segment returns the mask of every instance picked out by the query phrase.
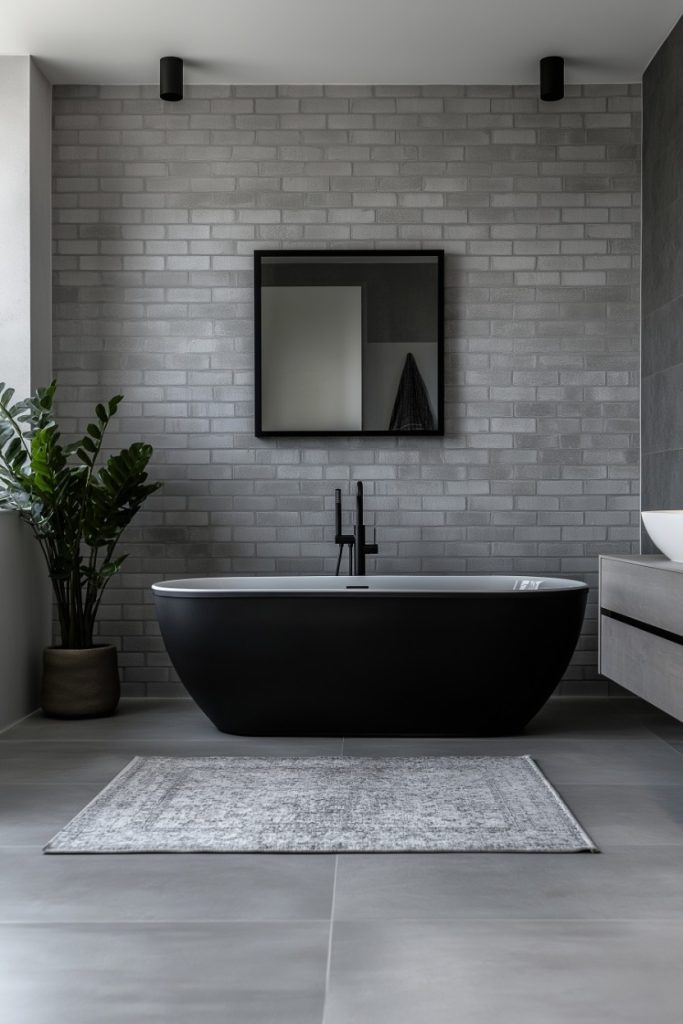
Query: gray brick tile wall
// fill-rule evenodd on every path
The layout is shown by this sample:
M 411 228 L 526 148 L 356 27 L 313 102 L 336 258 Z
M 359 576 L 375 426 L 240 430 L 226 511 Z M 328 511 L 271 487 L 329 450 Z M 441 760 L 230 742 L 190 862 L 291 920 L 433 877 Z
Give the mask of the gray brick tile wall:
M 61 386 L 59 412 L 67 432 L 83 428 L 94 402 L 120 389 L 126 397 L 110 439 L 111 447 L 144 438 L 156 446 L 152 474 L 166 483 L 125 535 L 129 559 L 103 604 L 99 636 L 118 643 L 126 693 L 174 696 L 181 693 L 158 634 L 148 585 L 160 577 L 226 573 L 331 573 L 335 563 L 332 497 L 336 485 L 349 495 L 357 478 L 366 481 L 368 519 L 377 525 L 381 553 L 372 568 L 389 573 L 461 572 L 559 574 L 586 579 L 593 586 L 584 635 L 561 688 L 566 692 L 606 692 L 596 672 L 596 578 L 598 553 L 638 550 L 638 419 L 640 88 L 636 85 L 569 87 L 562 103 L 540 104 L 534 86 L 292 86 L 192 87 L 178 105 L 162 104 L 152 87 L 58 86 L 54 98 L 54 364 Z M 421 247 L 446 250 L 446 436 L 442 439 L 262 439 L 253 437 L 252 253 L 260 247 Z M 453 662 L 458 664 L 457 626 L 454 622 Z

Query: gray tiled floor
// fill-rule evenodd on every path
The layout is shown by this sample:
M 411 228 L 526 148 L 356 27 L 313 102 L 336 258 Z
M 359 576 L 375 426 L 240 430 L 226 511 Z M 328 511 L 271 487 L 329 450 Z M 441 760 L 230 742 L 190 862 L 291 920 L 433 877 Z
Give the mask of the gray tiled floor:
M 3 1024 L 313 1024 L 488 1024 L 499 1019 L 514 1024 L 680 1024 L 683 1009 L 683 726 L 636 700 L 559 698 L 551 702 L 523 737 L 484 740 L 238 738 L 219 735 L 190 702 L 129 701 L 115 718 L 89 722 L 53 722 L 36 715 L 0 736 L 0 1013 Z M 44 857 L 40 847 L 135 754 L 343 753 L 529 753 L 534 755 L 604 852 L 600 855 L 437 855 L 331 856 L 171 855 Z

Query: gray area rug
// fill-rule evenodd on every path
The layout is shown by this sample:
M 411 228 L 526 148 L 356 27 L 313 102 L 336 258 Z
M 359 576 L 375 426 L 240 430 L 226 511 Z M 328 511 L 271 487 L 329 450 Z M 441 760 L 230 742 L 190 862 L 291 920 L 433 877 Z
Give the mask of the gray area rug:
M 533 760 L 527 756 L 489 757 L 319 757 L 154 757 L 136 758 L 44 848 L 46 853 L 241 852 L 596 852 L 595 846 Z

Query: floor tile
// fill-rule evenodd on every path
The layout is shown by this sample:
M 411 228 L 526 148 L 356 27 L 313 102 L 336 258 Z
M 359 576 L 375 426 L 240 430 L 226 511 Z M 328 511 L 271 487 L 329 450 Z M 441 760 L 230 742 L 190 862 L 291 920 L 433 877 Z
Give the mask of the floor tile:
M 518 1024 L 680 1024 L 683 1000 L 680 961 L 683 944 L 683 925 L 659 922 L 494 922 L 484 925 L 455 920 L 413 924 L 378 922 L 334 924 L 331 969 L 324 1024 L 492 1024 L 497 1021 Z
M 20 740 L 38 739 L 49 740 L 116 740 L 121 738 L 164 739 L 172 735 L 182 740 L 205 739 L 210 740 L 223 736 L 192 700 L 123 699 L 115 716 L 97 719 L 77 720 L 60 720 L 48 718 L 38 711 L 0 735 L 0 742 L 5 739 Z M 648 728 L 673 731 L 678 730 L 679 738 L 683 740 L 683 724 L 636 699 L 622 698 L 593 698 L 555 697 L 548 702 L 526 728 L 525 735 L 540 736 L 585 737 L 605 731 L 611 736 L 642 731 L 643 719 L 647 718 Z
M 296 756 L 338 754 L 342 753 L 342 741 L 333 738 L 233 737 L 214 731 L 213 737 L 205 740 L 184 740 L 171 736 L 164 739 L 140 739 L 123 736 L 103 742 L 80 740 L 53 741 L 35 740 L 26 741 L 7 739 L 0 741 L 0 780 L 5 783 L 27 783 L 33 785 L 49 785 L 53 783 L 74 783 L 99 782 L 103 787 L 135 756 Z
M 561 737 L 528 734 L 514 737 L 467 738 L 350 738 L 344 740 L 344 754 L 360 756 L 515 756 L 526 754 L 534 757 L 553 785 L 560 787 L 565 784 L 640 785 L 683 785 L 683 756 L 668 743 L 653 734 L 641 730 L 637 735 L 624 738 L 607 736 Z
M 607 851 L 610 847 L 628 845 L 654 845 L 683 844 L 683 786 L 671 785 L 660 786 L 594 785 L 578 785 L 566 784 L 561 788 L 564 799 L 600 848 Z
M 34 926 L 0 927 L 0 974 L 2 978 L 2 1024 L 179 1024 L 319 1024 L 322 1016 L 329 927 L 321 923 L 249 924 L 186 926 Z
M 49 787 L 54 784 L 72 784 L 99 783 L 101 787 L 123 768 L 134 755 L 137 744 L 109 744 L 67 741 L 63 742 L 28 741 L 14 741 L 5 738 L 0 743 L 0 778 L 3 784 L 28 784 L 34 787 Z
M 597 918 L 605 920 L 658 918 L 683 921 L 683 853 L 680 846 L 624 846 L 596 854 L 413 854 L 364 856 L 340 855 L 335 892 L 334 920 L 343 920 L 514 919 L 580 919 Z
M 335 857 L 313 855 L 173 854 L 79 855 L 44 855 L 38 847 L 0 847 L 0 923 L 113 922 L 173 922 L 330 920 Z
M 572 697 L 555 697 L 550 699 L 529 724 L 525 731 L 525 735 L 561 736 L 566 739 L 576 735 L 585 738 L 599 733 L 614 736 L 634 733 L 642 729 L 641 718 L 651 710 L 651 706 L 636 698 L 609 698 L 597 697 L 588 699 Z
M 643 716 L 640 721 L 643 727 L 661 738 L 676 743 L 683 743 L 683 723 L 664 713 L 651 708 L 650 713 Z
M 98 741 L 115 740 L 122 737 L 143 739 L 166 738 L 172 735 L 184 740 L 197 739 L 214 739 L 217 734 L 216 728 L 192 700 L 123 699 L 115 715 L 108 717 L 80 720 L 62 720 L 48 718 L 39 710 L 0 736 L 0 743 L 3 739 L 20 740 L 75 740 Z
M 7 784 L 0 783 L 0 846 L 24 846 L 33 845 L 44 846 L 50 838 L 95 797 L 102 787 L 99 782 L 75 784 L 56 784 L 30 785 L 25 783 Z

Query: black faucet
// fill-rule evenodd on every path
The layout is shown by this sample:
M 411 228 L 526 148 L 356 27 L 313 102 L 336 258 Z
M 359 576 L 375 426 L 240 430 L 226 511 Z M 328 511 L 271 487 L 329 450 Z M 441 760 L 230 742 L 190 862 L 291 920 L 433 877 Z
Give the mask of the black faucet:
M 366 554 L 378 554 L 378 545 L 375 543 L 367 544 L 365 540 L 366 532 L 363 516 L 363 484 L 359 480 L 357 484 L 356 503 L 356 518 L 354 556 L 354 574 L 360 576 L 366 576 Z
M 356 524 L 352 535 L 342 534 L 342 522 L 341 489 L 335 489 L 335 543 L 340 547 L 335 575 L 339 575 L 339 571 L 344 547 L 346 544 L 349 548 L 349 575 L 366 576 L 366 554 L 378 554 L 378 545 L 374 542 L 370 544 L 366 543 L 366 530 L 364 522 L 363 495 L 363 483 L 358 480 L 356 496 Z

